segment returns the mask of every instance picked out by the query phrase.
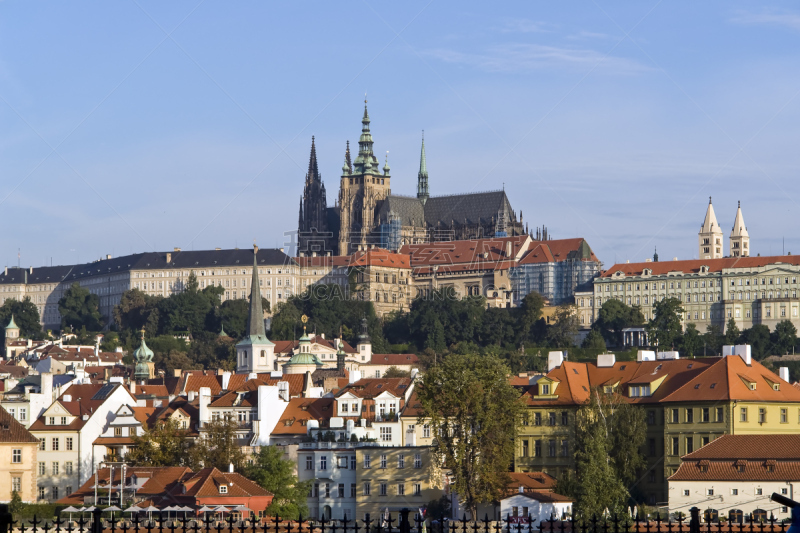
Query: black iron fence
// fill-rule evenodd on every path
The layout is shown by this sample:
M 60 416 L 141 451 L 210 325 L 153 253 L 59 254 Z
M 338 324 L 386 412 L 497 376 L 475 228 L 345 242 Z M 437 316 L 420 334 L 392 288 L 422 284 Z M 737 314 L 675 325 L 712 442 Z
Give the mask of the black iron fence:
M 651 520 L 623 515 L 606 516 L 583 519 L 572 518 L 561 520 L 553 518 L 539 522 L 526 517 L 509 517 L 501 521 L 493 521 L 486 517 L 482 520 L 425 520 L 408 509 L 401 510 L 397 519 L 390 516 L 357 520 L 283 520 L 278 517 L 270 518 L 238 519 L 232 516 L 220 521 L 209 517 L 172 519 L 161 513 L 150 517 L 134 515 L 129 519 L 105 518 L 101 509 L 95 509 L 89 518 L 80 517 L 72 521 L 57 517 L 49 521 L 35 517 L 28 523 L 14 523 L 6 505 L 0 505 L 0 533 L 786 533 L 790 525 L 789 521 L 779 521 L 773 517 L 742 516 L 739 521 L 703 521 L 698 508 L 692 508 L 690 519 L 663 520 L 659 518 Z

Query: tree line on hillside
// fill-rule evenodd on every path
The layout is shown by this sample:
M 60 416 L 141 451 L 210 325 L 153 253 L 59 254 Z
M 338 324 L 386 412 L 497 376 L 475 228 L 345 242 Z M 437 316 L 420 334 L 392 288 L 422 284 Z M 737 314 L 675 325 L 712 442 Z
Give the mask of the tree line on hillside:
M 691 357 L 721 355 L 723 345 L 748 344 L 752 345 L 752 354 L 755 359 L 761 361 L 771 354 L 782 355 L 792 353 L 797 345 L 797 330 L 790 320 L 784 319 L 777 324 L 773 332 L 765 324 L 756 324 L 749 328 L 740 331 L 734 318 L 728 318 L 724 330 L 718 325 L 708 325 L 705 332 L 700 332 L 695 323 L 688 321 L 684 329 L 681 317 L 684 311 L 681 301 L 675 298 L 667 298 L 655 303 L 653 310 L 653 319 L 646 321 L 639 306 L 629 306 L 618 300 L 609 300 L 603 303 L 598 314 L 598 320 L 594 323 L 590 336 L 601 338 L 611 346 L 622 346 L 622 329 L 630 327 L 644 326 L 650 338 L 651 344 L 659 346 L 661 350 L 678 350 L 685 356 Z

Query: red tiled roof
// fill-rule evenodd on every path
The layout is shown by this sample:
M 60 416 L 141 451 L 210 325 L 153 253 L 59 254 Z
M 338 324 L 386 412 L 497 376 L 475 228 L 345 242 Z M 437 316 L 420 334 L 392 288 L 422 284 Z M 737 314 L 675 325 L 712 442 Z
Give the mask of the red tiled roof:
M 355 382 L 340 390 L 336 395 L 337 398 L 348 392 L 360 398 L 373 398 L 385 392 L 389 392 L 396 397 L 403 398 L 407 390 L 412 384 L 411 378 L 364 378 Z
M 768 469 L 766 461 L 748 461 L 742 472 L 736 462 L 730 461 L 683 461 L 675 474 L 669 477 L 669 481 L 726 481 L 737 482 L 760 481 L 786 481 L 796 482 L 800 477 L 800 460 L 784 461 L 778 461 Z
M 333 409 L 334 399 L 329 397 L 323 398 L 294 398 L 289 401 L 279 421 L 276 425 L 272 433 L 275 435 L 305 435 L 307 432 L 307 421 L 314 420 L 320 421 L 329 419 L 333 414 Z
M 682 457 L 683 461 L 704 459 L 711 460 L 734 460 L 741 459 L 757 461 L 762 460 L 791 460 L 800 461 L 800 434 L 764 434 L 762 435 L 723 435 L 706 445 L 693 452 Z
M 389 365 L 393 366 L 406 365 L 414 365 L 419 363 L 418 357 L 414 354 L 372 354 L 370 364 L 377 365 Z
M 38 439 L 33 435 L 21 424 L 3 408 L 0 406 L 0 443 L 37 443 Z
M 356 252 L 350 256 L 350 266 L 374 266 L 389 267 L 407 269 L 411 269 L 410 256 L 406 253 L 394 253 L 384 249 L 377 248 L 364 252 Z
M 202 469 L 188 478 L 172 486 L 169 492 L 175 496 L 200 498 L 205 497 L 234 497 L 267 496 L 273 494 L 252 481 L 238 473 L 223 472 L 214 467 Z M 219 491 L 219 485 L 228 485 L 227 494 L 221 495 Z M 182 487 L 186 488 L 184 493 Z
M 136 490 L 137 496 L 154 497 L 162 495 L 168 487 L 173 485 L 182 479 L 186 479 L 192 475 L 192 471 L 186 467 L 129 467 L 126 470 L 126 485 L 130 483 L 130 479 L 134 476 L 146 480 L 140 488 Z M 77 491 L 57 501 L 58 505 L 65 505 L 84 504 L 84 497 L 93 497 L 94 491 L 95 477 L 91 476 Z M 98 485 L 107 486 L 110 480 L 110 468 L 99 468 L 97 471 Z M 119 485 L 122 470 L 116 467 L 113 474 L 114 485 Z
M 518 258 L 525 250 L 530 242 L 530 237 L 526 236 L 501 237 L 481 239 L 437 242 L 405 245 L 401 248 L 400 253 L 410 255 L 412 267 L 422 266 L 470 264 L 477 268 L 484 263 L 495 263 L 513 258 Z M 510 256 L 506 254 L 506 246 L 510 241 L 512 250 Z
M 548 262 L 559 262 L 572 259 L 588 260 L 598 262 L 599 260 L 589 247 L 590 254 L 590 258 L 582 258 L 578 255 L 585 239 L 581 238 L 572 238 L 570 239 L 563 239 L 532 242 L 526 255 L 520 260 L 519 264 L 530 264 Z
M 552 476 L 544 472 L 508 472 L 511 480 L 507 488 L 511 491 L 518 492 L 519 487 L 523 486 L 526 491 L 531 490 L 550 491 L 555 488 L 557 480 Z
M 615 264 L 600 276 L 605 278 L 613 276 L 617 271 L 629 276 L 640 276 L 645 268 L 652 270 L 652 275 L 664 275 L 670 272 L 696 273 L 700 271 L 701 266 L 709 266 L 709 272 L 720 272 L 724 269 L 739 268 L 756 268 L 778 263 L 800 266 L 800 256 L 784 256 L 729 257 L 727 258 L 672 261 Z

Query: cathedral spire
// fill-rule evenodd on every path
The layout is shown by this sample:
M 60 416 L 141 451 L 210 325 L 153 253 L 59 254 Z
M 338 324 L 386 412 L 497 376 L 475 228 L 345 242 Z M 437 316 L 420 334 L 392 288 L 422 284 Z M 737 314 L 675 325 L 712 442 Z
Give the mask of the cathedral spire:
M 703 224 L 698 235 L 699 241 L 699 259 L 717 259 L 723 257 L 723 233 L 719 226 L 711 200 L 709 196 L 709 202 Z
M 356 173 L 367 173 L 374 169 L 377 173 L 378 162 L 373 152 L 373 141 L 370 130 L 370 120 L 367 108 L 367 100 L 365 95 L 365 105 L 364 114 L 362 120 L 362 132 L 359 141 L 359 152 L 354 164 Z
M 266 339 L 265 329 L 259 280 L 257 257 L 258 247 L 254 244 L 254 257 L 253 270 L 251 282 L 250 305 L 249 309 L 246 336 L 254 341 L 255 338 Z
M 425 148 L 424 139 L 424 129 L 422 135 L 421 157 L 420 162 L 420 168 L 418 174 L 418 183 L 417 198 L 421 199 L 424 203 L 429 198 L 428 177 Z
M 306 177 L 307 181 L 319 181 L 320 179 L 318 168 L 315 146 L 315 138 L 316 137 L 312 136 L 312 141 L 310 155 L 308 172 Z

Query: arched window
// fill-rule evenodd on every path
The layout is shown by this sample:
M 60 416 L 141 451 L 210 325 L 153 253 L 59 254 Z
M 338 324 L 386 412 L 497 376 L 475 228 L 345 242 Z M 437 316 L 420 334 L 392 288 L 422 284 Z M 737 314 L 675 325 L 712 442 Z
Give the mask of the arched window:
M 243 361 L 246 362 L 247 360 L 247 351 L 245 351 L 247 350 L 243 351 Z
M 752 518 L 753 522 L 758 523 L 762 523 L 766 522 L 768 517 L 766 511 L 762 509 L 757 509 L 752 512 Z
M 707 523 L 714 522 L 718 522 L 719 514 L 718 516 L 718 511 L 714 509 L 708 509 L 704 511 L 704 521 Z
M 265 350 L 261 350 L 261 357 L 264 358 L 265 358 L 266 354 L 266 351 Z
M 739 523 L 739 524 L 743 523 L 743 518 L 744 516 L 742 511 L 738 509 L 729 510 L 729 514 L 728 518 L 731 523 Z

